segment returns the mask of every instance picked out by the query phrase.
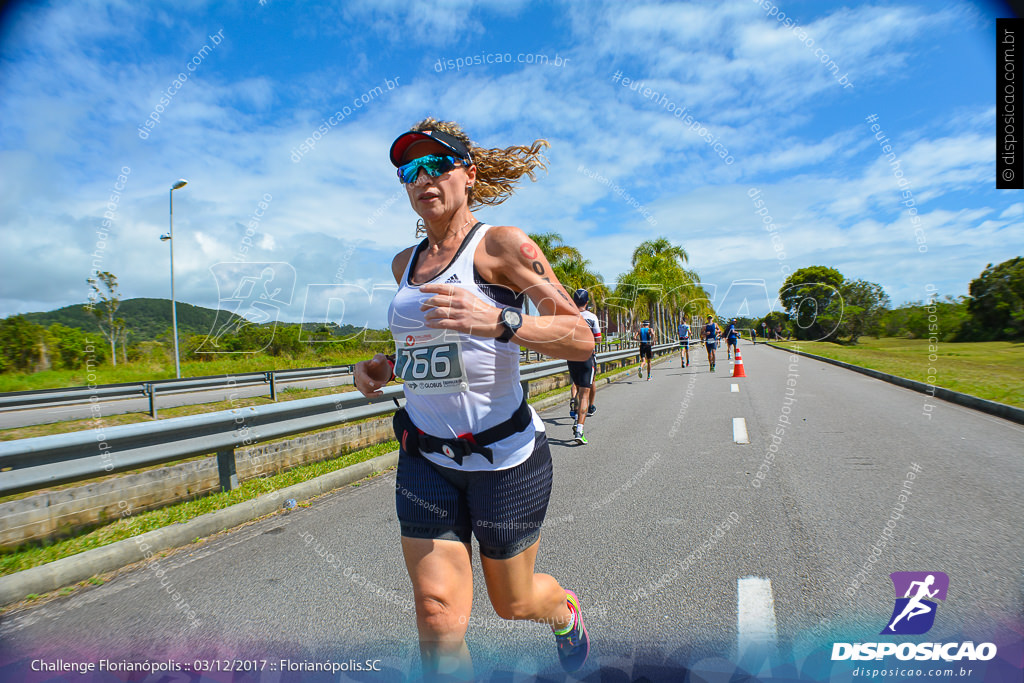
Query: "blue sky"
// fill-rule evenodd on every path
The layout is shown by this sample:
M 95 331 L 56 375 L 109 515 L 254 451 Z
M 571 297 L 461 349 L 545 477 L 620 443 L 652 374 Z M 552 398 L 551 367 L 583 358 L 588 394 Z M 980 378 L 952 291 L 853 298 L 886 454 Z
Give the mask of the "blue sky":
M 995 18 L 1002 10 L 996 2 L 850 2 L 742 0 L 698 2 L 471 2 L 464 0 L 291 3 L 279 1 L 142 3 L 88 1 L 19 6 L 6 14 L 0 38 L 0 226 L 0 316 L 84 302 L 95 264 L 118 275 L 124 297 L 169 297 L 168 245 L 157 238 L 168 230 L 168 188 L 180 177 L 190 184 L 174 193 L 176 286 L 179 301 L 216 308 L 240 276 L 272 267 L 280 290 L 271 304 L 283 320 L 330 318 L 337 322 L 384 326 L 392 254 L 413 243 L 415 218 L 386 156 L 392 138 L 426 115 L 459 121 L 478 144 L 495 147 L 549 139 L 549 169 L 502 206 L 479 210 L 479 219 L 535 232 L 559 232 L 611 283 L 629 268 L 630 253 L 643 240 L 662 235 L 685 248 L 723 315 L 766 313 L 787 271 L 818 264 L 883 285 L 895 304 L 938 294 L 961 295 L 986 266 L 1022 254 L 1024 195 L 995 189 Z M 873 114 L 899 164 L 891 164 L 867 119 Z M 251 249 L 239 258 L 248 226 Z

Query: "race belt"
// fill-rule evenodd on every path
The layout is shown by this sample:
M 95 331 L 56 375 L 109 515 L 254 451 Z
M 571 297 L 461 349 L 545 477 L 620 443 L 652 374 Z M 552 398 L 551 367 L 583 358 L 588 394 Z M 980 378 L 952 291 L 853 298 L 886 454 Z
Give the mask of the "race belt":
M 522 431 L 532 423 L 532 414 L 525 397 L 519 407 L 510 418 L 477 434 L 467 433 L 451 438 L 442 438 L 425 433 L 414 425 L 404 407 L 395 413 L 393 424 L 396 437 L 405 451 L 413 456 L 423 451 L 443 454 L 452 459 L 461 466 L 464 458 L 474 453 L 480 454 L 493 465 L 493 454 L 489 445 Z

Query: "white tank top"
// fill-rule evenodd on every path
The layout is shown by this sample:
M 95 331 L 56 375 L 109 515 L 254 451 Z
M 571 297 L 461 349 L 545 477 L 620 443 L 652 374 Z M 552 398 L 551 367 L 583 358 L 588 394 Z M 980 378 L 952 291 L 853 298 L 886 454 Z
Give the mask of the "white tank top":
M 588 310 L 585 310 L 580 312 L 581 317 L 587 322 L 593 333 L 595 342 L 600 341 L 602 336 L 599 319 L 597 317 L 594 313 Z
M 424 432 L 440 438 L 453 438 L 466 433 L 479 433 L 509 419 L 521 404 L 523 397 L 519 371 L 520 349 L 514 342 L 501 342 L 494 338 L 477 336 L 426 327 L 421 303 L 434 295 L 422 294 L 418 285 L 410 283 L 410 274 L 418 258 L 429 243 L 425 239 L 415 250 L 406 267 L 388 313 L 389 324 L 396 346 L 396 374 L 403 378 L 407 411 L 414 425 Z M 446 283 L 463 287 L 479 298 L 498 307 L 512 306 L 521 309 L 524 299 L 507 288 L 484 282 L 474 267 L 474 254 L 489 226 L 479 222 L 467 235 L 452 261 L 426 284 Z M 490 445 L 494 464 L 476 452 L 463 459 L 461 467 L 444 454 L 423 452 L 423 456 L 437 465 L 467 471 L 479 471 L 508 469 L 525 461 L 533 452 L 535 432 L 545 432 L 543 423 L 531 407 L 533 426 Z

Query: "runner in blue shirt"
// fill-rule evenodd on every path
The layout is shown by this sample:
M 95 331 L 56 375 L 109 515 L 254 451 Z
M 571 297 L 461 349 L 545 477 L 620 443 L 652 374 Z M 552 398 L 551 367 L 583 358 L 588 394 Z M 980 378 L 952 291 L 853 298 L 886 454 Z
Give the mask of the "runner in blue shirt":
M 727 358 L 731 360 L 738 344 L 739 332 L 736 328 L 736 324 L 737 320 L 734 318 L 730 323 L 728 328 L 724 336 L 727 338 Z
M 717 341 L 719 334 L 719 327 L 712 316 L 704 328 L 704 339 L 707 351 L 710 368 L 711 373 L 715 371 L 715 350 L 717 346 Z
M 640 367 L 638 370 L 639 377 L 643 378 L 643 366 L 645 358 L 647 365 L 647 380 L 651 380 L 651 361 L 653 357 L 653 344 L 656 340 L 656 333 L 650 326 L 650 320 L 644 320 L 640 329 L 634 335 L 634 339 L 639 340 Z
M 677 329 L 679 339 L 679 343 L 681 366 L 683 368 L 687 367 L 690 363 L 689 352 L 689 346 L 690 326 L 688 325 L 686 316 L 684 314 Z

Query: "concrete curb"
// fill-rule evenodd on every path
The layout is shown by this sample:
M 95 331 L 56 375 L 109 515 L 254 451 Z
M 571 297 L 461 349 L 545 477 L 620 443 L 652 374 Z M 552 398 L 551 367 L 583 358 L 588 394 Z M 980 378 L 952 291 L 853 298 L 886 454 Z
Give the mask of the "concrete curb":
M 7 605 L 23 599 L 30 594 L 40 594 L 79 582 L 101 573 L 112 571 L 145 559 L 160 551 L 190 544 L 198 537 L 204 537 L 239 525 L 281 509 L 283 501 L 288 499 L 305 500 L 358 481 L 397 464 L 398 455 L 396 451 L 321 476 L 184 522 L 161 528 L 130 538 L 0 578 L 0 605 Z
M 190 544 L 196 539 L 235 527 L 281 509 L 283 501 L 288 499 L 305 500 L 337 489 L 373 475 L 397 464 L 399 453 L 395 451 L 250 500 L 198 517 L 187 522 L 175 524 L 13 574 L 0 577 L 0 605 L 8 605 L 20 601 L 30 594 L 41 594 L 86 580 L 93 576 L 118 569 L 150 557 L 157 552 Z M 564 402 L 569 391 L 567 386 L 563 392 L 531 404 L 539 412 Z M 597 381 L 606 385 L 631 375 L 633 370 L 625 370 Z M 657 363 L 671 357 L 669 353 L 653 361 Z
M 817 360 L 847 369 L 921 393 L 998 417 L 1024 425 L 1024 409 L 924 383 L 871 369 L 789 348 L 777 346 L 771 343 L 765 343 L 770 347 Z

